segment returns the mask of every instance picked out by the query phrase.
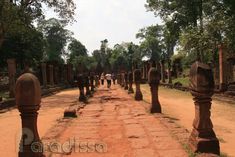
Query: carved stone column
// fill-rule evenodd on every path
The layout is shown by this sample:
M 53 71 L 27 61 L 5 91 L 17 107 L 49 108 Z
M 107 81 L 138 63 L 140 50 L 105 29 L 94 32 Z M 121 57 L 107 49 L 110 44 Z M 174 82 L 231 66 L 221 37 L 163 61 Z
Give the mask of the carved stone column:
M 95 90 L 93 89 L 95 88 L 94 83 L 94 72 L 91 72 L 90 75 L 90 81 L 91 91 L 93 94 Z
M 40 84 L 38 80 L 33 74 L 29 73 L 25 73 L 19 77 L 16 83 L 16 104 L 21 114 L 20 114 L 22 122 L 22 135 L 20 143 L 20 146 L 18 154 L 19 157 L 42 157 L 43 155 L 43 146 L 40 140 L 39 133 L 38 135 L 37 122 L 38 112 L 36 112 L 40 109 L 41 97 L 41 93 Z
M 135 69 L 134 72 L 134 81 L 136 86 L 135 99 L 135 100 L 139 101 L 143 100 L 143 96 L 140 88 L 141 78 L 141 70 L 139 69 Z
M 153 63 L 151 68 L 150 69 L 148 73 L 148 82 L 150 86 L 151 94 L 151 102 L 152 104 L 151 109 L 151 113 L 161 113 L 161 106 L 159 102 L 158 95 L 158 88 L 160 80 L 160 74 L 157 69 L 155 63 Z
M 43 87 L 46 88 L 47 86 L 47 78 L 46 67 L 46 63 L 41 63 L 41 67 L 42 77 Z
M 124 87 L 125 87 L 125 77 L 124 73 L 121 73 L 121 86 Z
M 132 88 L 133 80 L 133 73 L 131 72 L 129 72 L 128 75 L 129 88 L 128 89 L 128 94 L 134 93 L 133 86 Z
M 219 85 L 220 91 L 225 91 L 227 89 L 226 80 L 226 73 L 225 75 L 226 69 L 225 54 L 225 50 L 224 45 L 219 45 L 219 74 L 220 78 L 219 76 L 220 80 L 219 78 L 220 82 L 220 87 Z
M 161 79 L 164 84 L 165 82 L 165 61 L 163 59 L 161 62 Z
M 124 74 L 124 89 L 127 90 L 128 90 L 128 73 L 126 71 Z
M 211 103 L 212 99 L 211 98 L 214 93 L 214 81 L 212 71 L 208 65 L 199 62 L 195 62 L 192 66 L 190 72 L 190 85 L 191 93 L 194 98 L 193 98 L 195 106 L 195 116 L 193 124 L 193 129 L 191 135 L 189 139 L 189 145 L 194 152 L 209 153 L 220 154 L 220 149 L 219 142 L 213 130 L 213 126 L 212 122 L 210 118 L 211 114 L 210 110 L 211 108 Z
M 90 79 L 87 73 L 85 74 L 84 75 L 84 83 L 86 90 L 86 96 L 89 96 L 87 97 L 91 96 L 90 86 L 90 82 L 89 79 Z
M 54 86 L 54 78 L 53 69 L 53 65 L 49 65 L 49 74 L 50 78 L 49 76 L 50 80 L 50 85 L 53 86 Z
M 83 102 L 87 102 L 87 98 L 84 93 L 84 83 L 85 85 L 84 80 L 84 75 L 83 74 L 79 74 L 78 77 L 78 85 L 80 92 L 79 101 Z
M 9 96 L 10 98 L 14 98 L 15 96 L 15 81 L 16 77 L 15 79 L 16 71 L 16 63 L 15 59 L 7 59 L 8 68 L 9 84 Z

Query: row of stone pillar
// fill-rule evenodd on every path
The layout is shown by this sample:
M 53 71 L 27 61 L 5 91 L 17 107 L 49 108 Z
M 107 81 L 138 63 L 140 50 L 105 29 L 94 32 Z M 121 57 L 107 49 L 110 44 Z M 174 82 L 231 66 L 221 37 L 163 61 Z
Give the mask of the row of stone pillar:
M 191 93 L 194 98 L 193 98 L 195 106 L 195 117 L 193 123 L 193 129 L 189 138 L 189 145 L 191 149 L 195 152 L 207 153 L 220 154 L 220 149 L 219 142 L 213 129 L 213 125 L 210 117 L 211 113 L 210 113 L 212 97 L 214 93 L 214 82 L 213 73 L 210 66 L 199 62 L 195 62 L 191 67 L 190 74 L 190 85 Z M 155 63 L 153 62 L 151 67 L 148 72 L 148 82 L 150 87 L 151 95 L 151 110 L 150 108 L 151 113 L 160 113 L 162 112 L 160 103 L 158 97 L 158 88 L 160 80 L 160 73 L 157 69 Z M 118 83 L 122 85 L 124 84 L 125 89 L 130 89 L 126 87 L 128 82 L 131 89 L 132 87 L 132 77 L 136 87 L 135 96 L 135 100 L 139 101 L 143 99 L 143 96 L 141 92 L 140 85 L 142 77 L 141 76 L 141 69 L 135 69 L 133 73 L 129 72 L 127 78 L 127 73 L 123 73 L 118 75 Z
M 80 92 L 79 99 L 80 102 L 85 102 L 85 103 L 87 102 L 87 98 L 92 96 L 95 91 L 95 87 L 98 87 L 99 85 L 99 79 L 98 75 L 94 75 L 96 74 L 92 72 L 88 73 L 82 73 L 78 74 L 78 87 Z
M 64 64 L 62 67 L 56 66 L 49 64 L 45 63 L 41 63 L 41 74 L 42 78 L 41 82 L 42 82 L 44 88 L 46 88 L 48 85 L 53 86 L 56 84 L 65 83 L 63 84 L 70 85 L 68 84 L 72 85 L 73 83 L 73 72 L 72 70 L 73 68 L 71 64 Z

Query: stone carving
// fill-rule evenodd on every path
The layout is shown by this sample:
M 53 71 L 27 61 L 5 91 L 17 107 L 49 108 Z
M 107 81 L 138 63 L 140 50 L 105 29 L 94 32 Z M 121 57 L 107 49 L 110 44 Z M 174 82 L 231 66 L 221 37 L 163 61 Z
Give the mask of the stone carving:
M 128 94 L 134 93 L 133 86 L 132 88 L 133 80 L 133 73 L 131 72 L 129 72 L 128 75 L 129 88 L 128 89 Z
M 91 96 L 90 86 L 90 82 L 89 79 L 90 79 L 87 73 L 85 74 L 84 75 L 84 83 L 86 90 L 86 96 L 89 96 L 87 97 Z
M 135 99 L 136 100 L 138 101 L 143 100 L 143 96 L 140 88 L 141 78 L 141 70 L 139 69 L 135 69 L 134 72 L 134 81 L 136 86 Z
M 38 80 L 33 74 L 29 73 L 25 73 L 19 77 L 16 83 L 16 104 L 20 113 L 21 118 L 22 122 L 22 135 L 20 143 L 20 148 L 18 154 L 19 157 L 42 157 L 43 155 L 43 147 L 39 137 L 37 126 L 38 109 L 39 110 L 40 109 L 41 97 L 41 93 L 40 84 Z
M 48 81 L 50 81 L 50 85 L 53 86 L 54 86 L 54 76 L 53 69 L 53 65 L 49 65 L 49 74 L 50 78 L 49 76 L 50 80 Z
M 9 59 L 7 60 L 8 68 L 9 84 L 9 97 L 11 98 L 15 97 L 15 81 L 16 77 L 15 79 L 16 71 L 16 63 L 15 59 Z
M 90 80 L 91 92 L 94 93 L 95 89 L 94 91 L 95 86 L 94 85 L 94 78 L 95 80 L 94 76 L 95 78 L 94 73 L 95 72 L 91 72 L 90 75 Z
M 157 69 L 156 66 L 155 62 L 153 62 L 151 67 L 148 73 L 148 82 L 150 86 L 151 96 L 151 102 L 152 104 L 151 109 L 151 113 L 161 113 L 161 106 L 159 102 L 158 95 L 158 88 L 160 80 L 160 74 Z
M 41 67 L 42 77 L 43 87 L 46 88 L 47 86 L 47 78 L 46 67 L 46 63 L 41 63 Z
M 220 148 L 218 139 L 217 139 L 214 131 L 213 130 L 213 126 L 212 122 L 210 118 L 211 114 L 210 110 L 211 108 L 211 103 L 212 99 L 211 98 L 214 93 L 214 81 L 212 71 L 208 65 L 199 62 L 195 62 L 192 66 L 190 72 L 190 85 L 191 93 L 194 98 L 193 98 L 195 106 L 195 116 L 193 124 L 193 129 L 191 135 L 189 139 L 189 144 L 191 148 L 194 152 L 209 153 L 220 154 Z
M 84 83 L 85 85 L 84 81 L 85 83 L 84 79 L 84 75 L 80 73 L 78 76 L 78 85 L 80 93 L 79 100 L 81 102 L 87 102 L 87 98 L 84 93 Z
M 128 73 L 126 71 L 124 74 L 124 89 L 127 90 L 128 90 Z

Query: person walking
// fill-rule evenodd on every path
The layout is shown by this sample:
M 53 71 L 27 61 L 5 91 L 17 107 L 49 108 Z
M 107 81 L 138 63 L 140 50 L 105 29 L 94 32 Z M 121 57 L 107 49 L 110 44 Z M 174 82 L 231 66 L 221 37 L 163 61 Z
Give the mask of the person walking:
M 105 78 L 104 73 L 102 73 L 100 78 L 101 80 L 101 84 L 104 85 L 104 80 Z
M 105 76 L 105 77 L 107 81 L 107 87 L 110 88 L 111 84 L 112 77 L 111 74 L 107 73 Z

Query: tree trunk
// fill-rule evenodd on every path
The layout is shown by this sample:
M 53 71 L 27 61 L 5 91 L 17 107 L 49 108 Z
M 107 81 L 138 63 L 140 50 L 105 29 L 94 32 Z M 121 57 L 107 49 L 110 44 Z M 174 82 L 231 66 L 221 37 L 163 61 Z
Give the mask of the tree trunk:
M 163 83 L 165 83 L 165 61 L 163 59 L 161 62 L 161 78 Z
M 172 84 L 171 70 L 171 61 L 172 60 L 168 59 L 168 83 L 171 84 Z

